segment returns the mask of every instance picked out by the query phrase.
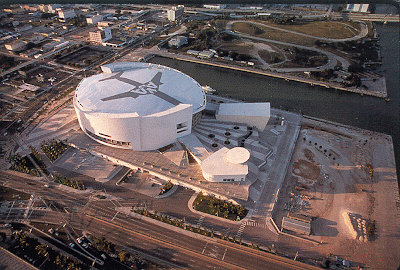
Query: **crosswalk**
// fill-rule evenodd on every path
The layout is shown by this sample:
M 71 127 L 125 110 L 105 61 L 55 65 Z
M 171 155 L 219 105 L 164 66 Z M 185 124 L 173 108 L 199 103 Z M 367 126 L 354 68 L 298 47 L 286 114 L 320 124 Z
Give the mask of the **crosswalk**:
M 199 219 L 197 223 L 198 226 L 201 226 L 204 220 L 205 216 L 203 214 Z
M 243 222 L 245 223 L 242 223 L 238 230 L 237 234 L 236 235 L 237 237 L 241 237 L 241 235 L 247 224 L 246 223 L 248 222 Z
M 252 221 L 248 221 L 247 220 L 246 225 L 260 228 L 268 228 L 266 224 L 262 224 Z

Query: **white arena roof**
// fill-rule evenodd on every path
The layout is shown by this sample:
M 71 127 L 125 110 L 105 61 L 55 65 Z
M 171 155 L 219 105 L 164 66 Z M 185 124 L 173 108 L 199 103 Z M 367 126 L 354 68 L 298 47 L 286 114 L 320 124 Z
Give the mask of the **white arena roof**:
M 75 96 L 76 100 L 85 110 L 100 113 L 118 115 L 125 118 L 126 114 L 141 116 L 145 116 L 157 114 L 170 110 L 181 104 L 193 105 L 193 114 L 205 109 L 206 99 L 205 94 L 200 84 L 190 77 L 179 71 L 168 67 L 148 63 L 132 62 L 123 62 L 110 64 L 102 67 L 103 73 L 86 78 L 78 85 Z

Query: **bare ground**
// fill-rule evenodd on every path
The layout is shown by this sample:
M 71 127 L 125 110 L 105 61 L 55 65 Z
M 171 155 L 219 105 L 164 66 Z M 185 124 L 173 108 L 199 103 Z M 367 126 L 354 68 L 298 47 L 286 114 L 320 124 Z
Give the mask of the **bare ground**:
M 280 236 L 281 246 L 286 253 L 294 249 L 304 256 L 324 257 L 328 254 L 333 254 L 349 260 L 353 266 L 367 267 L 369 269 L 398 269 L 400 258 L 400 227 L 399 220 L 400 212 L 395 203 L 399 201 L 398 188 L 392 142 L 389 136 L 360 130 L 356 131 L 335 126 L 325 125 L 327 131 L 331 128 L 334 132 L 324 131 L 308 128 L 302 128 L 292 159 L 292 164 L 281 192 L 274 218 L 279 227 L 282 217 L 287 214 L 289 206 L 294 211 L 315 217 L 312 223 L 312 235 L 305 236 L 322 244 L 314 246 L 308 242 L 285 236 Z M 353 213 L 359 217 L 369 222 L 376 220 L 377 228 L 375 236 L 369 241 L 357 240 L 353 239 L 342 217 L 343 212 Z M 334 161 L 327 154 L 330 150 L 338 154 L 338 158 Z M 373 168 L 372 178 L 368 168 L 369 163 Z M 306 142 L 301 138 L 307 137 Z M 297 196 L 304 196 L 301 200 Z M 324 153 L 323 149 L 329 150 Z

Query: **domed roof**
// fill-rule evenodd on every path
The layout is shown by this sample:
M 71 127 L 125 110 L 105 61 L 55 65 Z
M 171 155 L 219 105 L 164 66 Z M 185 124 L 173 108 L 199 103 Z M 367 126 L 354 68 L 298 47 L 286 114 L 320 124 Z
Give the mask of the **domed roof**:
M 123 62 L 110 64 L 102 67 L 103 73 L 89 77 L 81 81 L 76 90 L 75 95 L 76 101 L 82 106 L 84 110 L 101 113 L 112 114 L 134 114 L 141 116 L 146 116 L 164 112 L 164 111 L 172 109 L 180 104 L 189 104 L 193 105 L 193 113 L 199 112 L 205 108 L 206 102 L 205 94 L 200 84 L 190 77 L 183 73 L 174 69 L 164 66 L 146 63 L 134 62 Z
M 246 149 L 242 147 L 237 147 L 230 149 L 226 154 L 226 158 L 230 163 L 237 164 L 241 164 L 247 162 L 250 157 L 250 152 Z

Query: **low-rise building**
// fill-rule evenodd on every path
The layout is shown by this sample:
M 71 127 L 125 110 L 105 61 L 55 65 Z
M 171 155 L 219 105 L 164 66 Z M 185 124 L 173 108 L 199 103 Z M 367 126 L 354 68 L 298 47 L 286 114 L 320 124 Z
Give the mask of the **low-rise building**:
M 245 124 L 251 127 L 256 127 L 260 131 L 264 130 L 269 120 L 270 116 L 270 103 L 221 103 L 215 118 L 219 121 L 223 121 L 241 123 Z
M 114 22 L 108 21 L 100 21 L 96 23 L 98 24 L 97 25 L 99 29 L 104 29 L 111 26 L 113 23 Z
M 6 44 L 5 43 L 5 48 L 10 51 L 16 52 L 24 50 L 26 48 L 27 42 L 25 41 L 20 40 L 16 40 L 10 43 Z
M 103 16 L 101 15 L 97 15 L 87 18 L 86 19 L 87 23 L 90 24 L 96 24 L 101 21 L 103 20 Z
M 16 14 L 17 13 L 21 13 L 25 11 L 23 8 L 17 7 L 10 7 L 12 8 L 6 8 L 4 10 L 3 8 L 4 12 Z
M 35 44 L 39 44 L 45 40 L 46 38 L 45 36 L 40 34 L 35 34 L 37 35 L 33 35 L 28 38 L 27 41 Z
M 216 54 L 213 52 L 208 50 L 204 50 L 204 51 L 199 52 L 198 57 L 203 58 L 209 59 L 213 57 Z
M 173 47 L 173 46 L 177 48 L 181 47 L 183 45 L 188 44 L 188 38 L 184 36 L 177 36 L 172 38 L 168 41 L 168 45 L 171 47 Z
M 369 13 L 369 4 L 347 4 L 345 11 L 352 12 Z
M 193 55 L 198 56 L 200 52 L 201 51 L 193 50 L 188 50 L 187 53 L 189 55 Z
M 250 152 L 246 149 L 242 147 L 237 147 L 230 149 L 223 147 L 206 158 L 201 162 L 202 174 L 205 179 L 211 182 L 238 182 L 245 181 L 246 177 L 249 172 L 247 161 L 249 160 L 250 156 Z
M 39 4 L 39 10 L 43 12 L 48 13 L 49 12 L 48 7 L 48 5 L 41 4 L 40 6 Z
M 203 5 L 204 8 L 213 9 L 217 9 L 217 10 L 221 9 L 225 9 L 226 7 L 226 5 L 220 4 L 207 4 Z
M 32 48 L 30 49 L 20 53 L 20 56 L 28 58 L 33 58 L 34 56 L 35 55 L 39 53 L 40 51 L 40 50 L 36 48 Z
M 14 28 L 15 31 L 18 32 L 24 32 L 29 30 L 33 28 L 31 24 L 25 24 Z
M 47 5 L 47 7 L 48 13 L 52 13 L 54 14 L 58 11 L 55 9 L 60 8 L 61 8 L 61 5 L 59 4 L 51 4 Z
M 75 17 L 75 11 L 72 9 L 65 10 L 61 9 L 59 11 L 58 9 L 58 14 L 59 18 L 63 20 L 67 20 Z

